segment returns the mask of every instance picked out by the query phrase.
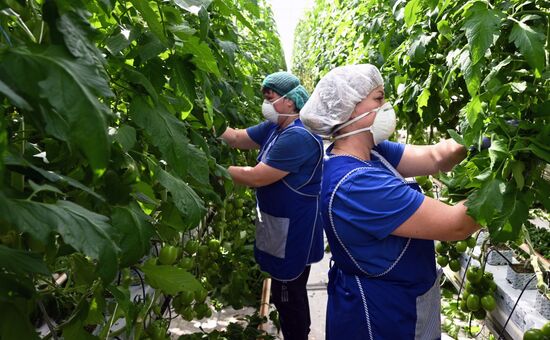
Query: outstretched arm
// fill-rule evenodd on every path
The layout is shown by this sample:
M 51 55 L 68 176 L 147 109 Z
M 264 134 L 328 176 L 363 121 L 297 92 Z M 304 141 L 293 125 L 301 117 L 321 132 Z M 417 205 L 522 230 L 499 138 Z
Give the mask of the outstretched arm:
M 285 177 L 289 172 L 277 169 L 262 162 L 253 167 L 247 166 L 229 166 L 228 171 L 235 183 L 245 185 L 251 187 L 262 187 L 273 183 Z
M 252 140 L 245 129 L 235 129 L 228 126 L 225 131 L 220 137 L 230 146 L 234 148 L 243 149 L 259 149 L 260 146 Z
M 439 172 L 445 172 L 449 171 L 457 164 L 465 158 L 467 154 L 467 150 L 461 145 L 450 139 L 440 141 L 440 142 L 434 145 L 406 145 L 400 162 L 397 169 L 402 176 L 407 177 L 433 175 Z
M 393 235 L 412 238 L 448 241 L 463 240 L 480 228 L 474 219 L 466 214 L 467 207 L 461 202 L 451 206 L 429 197 L 425 197 L 422 203 L 415 213 L 408 218 L 408 219 L 392 232 Z

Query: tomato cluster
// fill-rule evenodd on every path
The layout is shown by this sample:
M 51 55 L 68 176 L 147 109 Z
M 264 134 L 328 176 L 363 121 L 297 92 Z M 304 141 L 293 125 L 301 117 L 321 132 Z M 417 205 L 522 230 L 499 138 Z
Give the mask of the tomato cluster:
M 451 270 L 455 272 L 459 271 L 461 266 L 459 258 L 460 258 L 461 254 L 465 252 L 469 248 L 473 249 L 476 245 L 476 238 L 472 236 L 467 239 L 462 241 L 452 242 L 436 241 L 435 248 L 436 253 L 438 254 L 436 259 L 438 264 L 442 267 L 444 267 L 448 265 Z
M 464 286 L 464 290 L 460 304 L 461 310 L 466 313 L 471 312 L 476 319 L 484 319 L 487 312 L 490 312 L 496 308 L 496 302 L 494 296 L 497 286 L 493 279 L 493 274 L 489 272 L 484 272 L 482 268 L 475 266 L 471 266 L 466 273 L 466 282 Z
M 530 329 L 524 333 L 523 338 L 523 340 L 550 340 L 550 322 L 548 322 L 540 329 L 534 328 Z
M 207 303 L 206 299 L 217 308 L 222 305 L 230 305 L 237 309 L 256 303 L 258 294 L 261 289 L 263 275 L 254 261 L 253 251 L 254 231 L 254 221 L 256 217 L 255 201 L 251 189 L 235 192 L 226 199 L 220 207 L 214 207 L 215 214 L 208 224 L 203 233 L 184 241 L 181 247 L 181 257 L 175 264 L 179 267 L 195 275 L 204 288 L 197 292 L 183 292 L 173 297 L 172 306 L 176 313 L 180 314 L 184 320 L 199 319 L 212 316 L 212 309 Z M 162 264 L 164 252 L 165 247 L 160 250 L 159 260 Z M 171 263 L 172 257 L 167 255 L 167 262 Z

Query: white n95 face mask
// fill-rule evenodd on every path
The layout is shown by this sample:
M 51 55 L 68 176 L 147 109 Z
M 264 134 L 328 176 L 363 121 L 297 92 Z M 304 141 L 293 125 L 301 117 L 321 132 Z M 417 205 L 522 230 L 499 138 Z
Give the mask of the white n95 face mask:
M 282 114 L 278 113 L 274 107 L 274 104 L 278 101 L 285 97 L 283 96 L 272 102 L 269 102 L 266 98 L 264 101 L 262 105 L 262 113 L 265 119 L 269 120 L 273 123 L 278 124 L 278 120 L 279 116 L 287 117 L 292 116 L 298 116 L 298 114 Z
M 391 136 L 395 130 L 396 124 L 396 114 L 391 104 L 388 102 L 378 108 L 364 113 L 356 117 L 336 128 L 333 132 L 334 133 L 365 117 L 372 112 L 378 112 L 371 126 L 346 133 L 335 137 L 334 139 L 338 139 L 366 131 L 371 131 L 375 145 L 377 145 Z

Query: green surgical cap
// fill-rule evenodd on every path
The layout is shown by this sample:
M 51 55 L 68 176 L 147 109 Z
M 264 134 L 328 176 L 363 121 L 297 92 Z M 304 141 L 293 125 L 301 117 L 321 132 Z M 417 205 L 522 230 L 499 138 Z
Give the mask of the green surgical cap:
M 262 83 L 262 87 L 272 90 L 281 96 L 284 96 L 293 101 L 297 109 L 301 110 L 309 98 L 309 94 L 305 88 L 300 83 L 299 79 L 295 76 L 287 72 L 277 72 L 267 76 Z

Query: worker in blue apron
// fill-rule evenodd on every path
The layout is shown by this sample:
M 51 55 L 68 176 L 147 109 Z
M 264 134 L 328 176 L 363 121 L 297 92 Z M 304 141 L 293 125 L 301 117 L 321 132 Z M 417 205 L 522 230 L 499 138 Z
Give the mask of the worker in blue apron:
M 258 164 L 253 167 L 230 166 L 228 170 L 233 180 L 237 183 L 256 188 L 258 218 L 256 222 L 255 257 L 262 270 L 268 272 L 272 279 L 271 289 L 272 300 L 278 311 L 282 331 L 285 339 L 307 339 L 311 324 L 306 286 L 311 264 L 322 259 L 323 251 L 322 219 L 320 212 L 320 191 L 323 161 L 323 146 L 321 138 L 315 135 L 305 128 L 299 118 L 299 112 L 308 98 L 308 93 L 296 77 L 286 72 L 278 72 L 267 76 L 263 83 L 264 102 L 261 109 L 266 121 L 245 130 L 228 128 L 221 137 L 233 146 L 245 149 L 259 149 Z
M 465 148 L 452 140 L 445 140 L 431 146 L 408 145 L 387 141 L 395 130 L 396 120 L 393 107 L 385 102 L 382 76 L 375 66 L 366 64 L 340 67 L 331 71 L 319 82 L 310 99 L 301 112 L 302 121 L 312 132 L 333 137 L 334 143 L 329 147 L 325 158 L 321 197 L 321 208 L 325 230 L 332 254 L 329 276 L 326 333 L 327 339 L 437 339 L 441 337 L 439 275 L 435 263 L 434 240 L 463 240 L 480 227 L 467 214 L 462 202 L 452 207 L 423 195 L 416 183 L 407 181 L 404 177 L 421 176 L 449 170 L 467 155 Z

